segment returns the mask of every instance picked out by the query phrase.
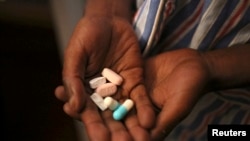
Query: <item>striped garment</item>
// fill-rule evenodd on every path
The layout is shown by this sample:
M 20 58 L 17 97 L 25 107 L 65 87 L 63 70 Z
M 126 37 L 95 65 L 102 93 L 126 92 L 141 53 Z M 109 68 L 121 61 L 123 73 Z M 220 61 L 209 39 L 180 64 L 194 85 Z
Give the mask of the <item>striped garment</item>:
M 250 0 L 140 0 L 136 3 L 138 4 L 138 10 L 134 19 L 134 28 L 138 38 L 143 55 L 148 56 L 171 50 L 185 48 L 191 48 L 202 51 L 212 50 L 226 47 L 230 47 L 234 45 L 250 43 Z M 207 140 L 207 124 L 250 124 L 250 88 L 242 88 L 208 93 L 199 101 L 189 116 L 174 129 L 166 139 L 169 141 L 200 141 Z

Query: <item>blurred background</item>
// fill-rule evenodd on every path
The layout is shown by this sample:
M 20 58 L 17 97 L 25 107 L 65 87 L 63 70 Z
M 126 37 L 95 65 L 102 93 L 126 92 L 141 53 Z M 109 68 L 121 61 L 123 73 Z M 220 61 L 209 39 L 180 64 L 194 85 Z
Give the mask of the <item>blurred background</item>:
M 82 1 L 78 0 L 73 1 L 67 0 L 0 0 L 0 85 L 1 129 L 1 141 L 74 141 L 79 140 L 77 133 L 76 125 L 74 121 L 64 113 L 62 109 L 63 103 L 57 100 L 54 95 L 54 89 L 61 84 L 62 56 L 63 49 L 65 48 L 74 26 L 82 13 Z

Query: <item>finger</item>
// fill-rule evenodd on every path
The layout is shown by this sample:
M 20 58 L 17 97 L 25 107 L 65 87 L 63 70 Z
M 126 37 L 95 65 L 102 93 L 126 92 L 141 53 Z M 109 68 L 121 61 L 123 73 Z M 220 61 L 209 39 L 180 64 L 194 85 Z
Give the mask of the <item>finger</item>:
M 68 104 L 70 103 L 65 103 L 63 107 L 64 112 L 69 115 L 69 116 L 74 118 L 78 120 L 80 120 L 80 114 L 76 112 L 73 110 L 72 109 L 70 105 Z
M 69 103 L 71 106 L 72 110 L 74 110 L 79 113 L 84 105 L 84 102 L 83 95 L 85 95 L 85 90 L 83 81 L 84 79 L 85 68 L 86 60 L 86 53 L 84 49 L 83 44 L 81 44 L 81 41 L 77 35 L 78 34 L 74 34 L 72 38 L 71 38 L 68 46 L 65 51 L 64 57 L 63 72 L 63 81 L 66 95 L 69 97 Z
M 130 95 L 131 95 L 132 100 L 134 100 L 136 106 L 137 114 L 139 121 L 140 125 L 145 128 L 150 128 L 154 125 L 155 121 L 155 114 L 153 108 L 153 104 L 152 106 L 150 99 L 149 101 L 149 97 L 146 94 L 145 87 L 143 85 L 139 85 L 132 90 Z
M 129 132 L 133 138 L 134 141 L 150 141 L 150 137 L 148 131 L 144 129 L 146 128 L 141 127 L 141 126 L 135 113 L 131 113 L 126 117 L 125 122 L 126 126 Z
M 132 69 L 122 72 L 121 74 L 122 76 L 126 76 L 124 82 L 123 86 L 124 90 L 131 90 L 123 93 L 129 93 L 124 95 L 126 95 L 130 96 L 130 97 L 135 103 L 135 104 L 140 125 L 145 128 L 152 128 L 155 122 L 155 114 L 153 109 L 153 105 L 152 105 L 148 95 L 147 94 L 144 86 L 142 83 L 142 71 L 144 71 L 140 68 L 134 68 L 136 69 Z
M 63 86 L 58 86 L 55 90 L 55 94 L 56 98 L 64 102 L 68 101 L 69 99 L 69 98 L 66 94 Z
M 123 141 L 130 141 L 132 140 L 131 136 L 125 127 L 125 125 L 123 125 L 123 123 L 119 121 L 116 121 L 113 119 L 112 112 L 108 110 L 104 112 L 103 111 L 102 115 L 106 125 L 109 129 L 111 133 L 111 140 L 114 141 L 118 141 L 116 140 Z
M 67 94 L 70 98 L 69 99 L 69 104 L 72 110 L 74 110 L 76 112 L 80 113 L 82 111 L 86 101 L 86 96 L 88 95 L 86 95 L 84 87 L 82 81 L 78 78 L 72 78 L 68 77 L 70 78 L 65 78 L 64 82 L 65 84 L 65 90 Z
M 183 117 L 179 115 L 184 113 L 183 112 L 173 107 L 178 107 L 172 103 L 173 104 L 165 104 L 162 110 L 159 114 L 157 120 L 156 118 L 156 123 L 155 127 L 151 130 L 151 138 L 152 136 L 153 140 L 159 141 L 157 140 L 163 140 L 170 132 L 181 120 L 181 119 L 183 119 L 178 117 Z
M 89 99 L 91 98 L 87 98 L 86 105 L 82 113 L 81 114 L 81 119 L 83 122 L 85 126 L 88 136 L 91 141 L 110 141 L 110 134 L 109 130 L 105 125 L 101 117 L 96 105 Z

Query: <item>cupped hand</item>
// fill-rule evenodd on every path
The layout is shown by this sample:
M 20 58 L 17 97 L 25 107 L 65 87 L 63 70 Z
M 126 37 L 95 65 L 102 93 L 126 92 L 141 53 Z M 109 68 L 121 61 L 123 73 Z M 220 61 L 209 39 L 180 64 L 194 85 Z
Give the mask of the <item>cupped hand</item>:
M 208 84 L 210 79 L 210 71 L 206 62 L 202 54 L 195 50 L 189 49 L 182 49 L 180 50 L 172 51 L 164 53 L 154 57 L 148 59 L 145 64 L 145 75 L 146 87 L 153 102 L 158 109 L 159 107 L 159 112 L 157 116 L 156 123 L 155 127 L 151 130 L 151 134 L 152 140 L 158 141 L 163 140 L 166 135 L 181 121 L 189 114 L 193 107 L 201 96 Z
M 85 18 L 81 19 L 75 29 L 68 46 L 65 51 L 63 69 L 63 79 L 64 85 L 56 88 L 55 93 L 57 98 L 65 102 L 64 107 L 65 112 L 72 117 L 82 120 L 85 125 L 90 140 L 148 140 L 149 136 L 147 129 L 153 126 L 155 120 L 153 108 L 145 89 L 143 82 L 143 76 L 142 59 L 141 57 L 137 39 L 131 26 L 128 22 L 122 19 L 116 18 L 93 17 L 91 18 Z M 121 75 L 124 80 L 121 86 L 119 86 L 117 94 L 114 97 L 121 102 L 130 97 L 135 103 L 135 112 L 129 114 L 124 121 L 115 121 L 112 117 L 112 112 L 108 111 L 100 112 L 95 104 L 91 101 L 89 97 L 93 92 L 88 83 L 90 79 L 100 76 L 102 71 L 105 67 L 109 68 Z

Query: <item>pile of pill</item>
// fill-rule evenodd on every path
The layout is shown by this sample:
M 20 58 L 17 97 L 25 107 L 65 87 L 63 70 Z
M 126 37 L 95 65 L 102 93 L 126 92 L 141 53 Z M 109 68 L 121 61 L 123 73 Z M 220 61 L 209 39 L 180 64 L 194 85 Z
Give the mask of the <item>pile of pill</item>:
M 113 111 L 113 118 L 116 120 L 120 120 L 124 118 L 130 109 L 132 109 L 132 108 L 134 104 L 132 100 L 130 99 L 125 100 L 124 103 L 120 104 L 118 101 L 111 97 L 111 96 L 115 94 L 117 90 L 117 86 L 121 85 L 123 81 L 123 78 L 119 75 L 110 69 L 106 68 L 104 68 L 101 74 L 103 76 L 97 77 L 89 81 L 90 87 L 95 90 L 94 92 L 90 97 L 97 106 L 103 111 L 107 109 L 109 109 Z

